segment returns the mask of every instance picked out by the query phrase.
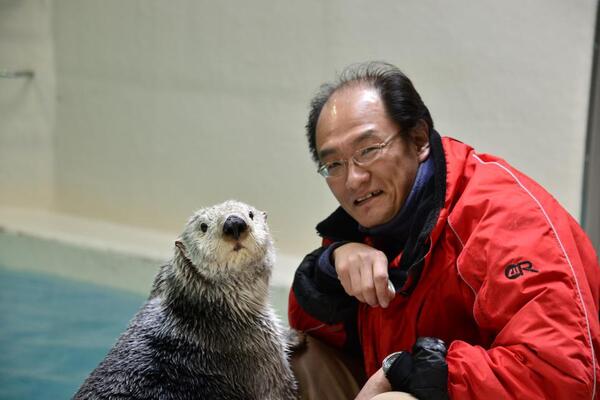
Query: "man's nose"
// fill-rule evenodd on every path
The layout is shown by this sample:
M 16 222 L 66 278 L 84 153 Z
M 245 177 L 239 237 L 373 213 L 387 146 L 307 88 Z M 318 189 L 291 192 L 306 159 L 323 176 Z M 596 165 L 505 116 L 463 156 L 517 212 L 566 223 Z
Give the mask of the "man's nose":
M 357 166 L 354 162 L 350 161 L 347 165 L 346 188 L 350 190 L 355 190 L 359 188 L 362 184 L 368 180 L 369 176 L 369 172 L 365 169 L 359 166 Z

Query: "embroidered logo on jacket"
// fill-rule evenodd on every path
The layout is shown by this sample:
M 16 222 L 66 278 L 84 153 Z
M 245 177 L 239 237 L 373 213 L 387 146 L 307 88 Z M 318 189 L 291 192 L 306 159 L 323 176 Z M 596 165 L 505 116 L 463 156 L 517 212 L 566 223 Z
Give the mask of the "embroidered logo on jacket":
M 529 261 L 523 261 L 521 262 L 507 265 L 504 272 L 505 276 L 509 279 L 516 279 L 524 275 L 525 271 L 532 272 L 539 272 L 538 270 L 534 269 L 532 263 Z

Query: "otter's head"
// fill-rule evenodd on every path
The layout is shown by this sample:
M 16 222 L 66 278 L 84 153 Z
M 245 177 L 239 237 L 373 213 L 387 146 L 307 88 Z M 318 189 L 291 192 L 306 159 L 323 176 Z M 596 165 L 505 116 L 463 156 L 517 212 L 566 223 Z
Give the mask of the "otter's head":
M 180 256 L 186 257 L 204 276 L 211 277 L 249 272 L 248 269 L 258 268 L 269 276 L 274 260 L 274 252 L 271 238 L 266 221 L 266 213 L 248 205 L 234 200 L 230 200 L 223 203 L 197 211 L 189 220 L 181 236 L 176 242 L 176 252 L 180 251 Z

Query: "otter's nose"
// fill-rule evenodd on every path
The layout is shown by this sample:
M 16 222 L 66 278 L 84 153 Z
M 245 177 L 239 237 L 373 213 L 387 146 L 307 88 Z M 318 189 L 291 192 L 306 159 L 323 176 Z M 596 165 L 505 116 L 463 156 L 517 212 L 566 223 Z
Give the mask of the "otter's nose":
M 241 234 L 246 231 L 247 227 L 246 222 L 242 218 L 232 215 L 227 218 L 224 224 L 223 229 L 223 234 L 227 236 L 231 236 L 235 239 L 238 240 Z

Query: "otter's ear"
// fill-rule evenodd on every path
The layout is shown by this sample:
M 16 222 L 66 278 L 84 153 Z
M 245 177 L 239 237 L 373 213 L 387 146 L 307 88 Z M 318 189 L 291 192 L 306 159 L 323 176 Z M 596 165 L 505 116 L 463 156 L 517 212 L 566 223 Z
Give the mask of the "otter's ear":
M 176 240 L 175 242 L 175 246 L 181 250 L 183 252 L 187 251 L 186 250 L 184 245 L 180 240 Z
M 267 220 L 267 216 L 268 216 L 267 212 L 263 211 L 262 212 L 265 222 Z

